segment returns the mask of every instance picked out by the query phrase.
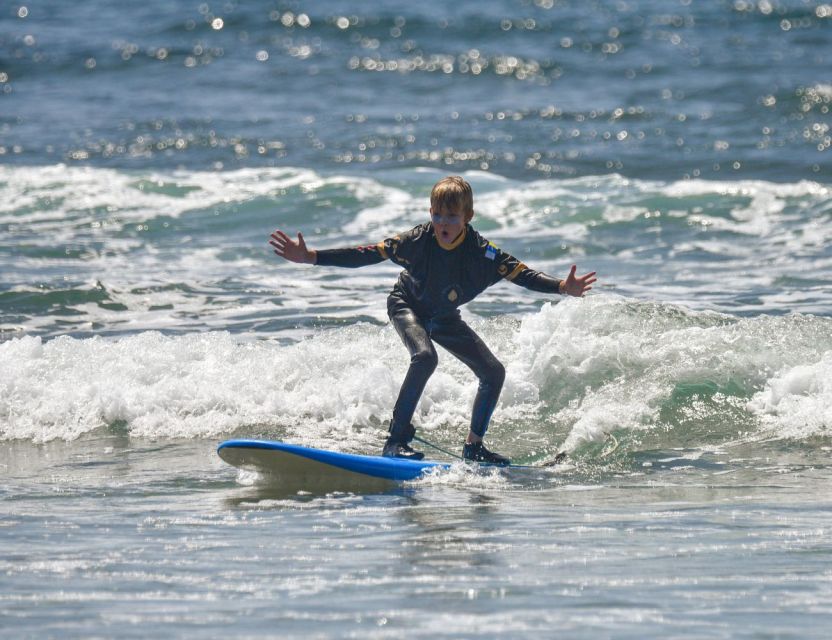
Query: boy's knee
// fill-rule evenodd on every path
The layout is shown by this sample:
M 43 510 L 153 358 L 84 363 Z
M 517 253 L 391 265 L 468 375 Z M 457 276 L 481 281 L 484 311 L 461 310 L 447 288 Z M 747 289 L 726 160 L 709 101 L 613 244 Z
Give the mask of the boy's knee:
M 435 370 L 438 364 L 438 356 L 435 350 L 429 349 L 420 349 L 411 356 L 411 366 L 418 367 L 426 372 L 431 373 Z
M 502 362 L 497 362 L 496 359 L 491 367 L 491 376 L 492 384 L 496 387 L 502 387 L 506 379 L 506 368 L 504 367 Z
M 493 360 L 484 371 L 481 380 L 485 383 L 496 388 L 501 388 L 504 382 L 506 374 L 505 367 L 498 360 Z
M 506 375 L 506 371 L 504 365 L 498 361 L 496 364 L 494 375 L 500 386 L 504 383 Z

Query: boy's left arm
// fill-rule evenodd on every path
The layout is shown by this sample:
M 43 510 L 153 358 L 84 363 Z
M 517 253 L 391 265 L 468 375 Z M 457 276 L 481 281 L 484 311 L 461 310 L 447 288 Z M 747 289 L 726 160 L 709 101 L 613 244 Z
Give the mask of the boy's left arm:
M 518 285 L 531 290 L 546 293 L 557 293 L 577 297 L 581 297 L 587 292 L 592 289 L 591 285 L 597 281 L 596 272 L 590 272 L 581 276 L 576 276 L 577 265 L 572 265 L 569 273 L 565 279 L 561 280 L 539 271 L 532 270 L 526 265 L 509 254 L 499 252 L 501 255 L 497 270 L 500 276 Z
M 577 265 L 573 264 L 566 279 L 561 281 L 559 292 L 565 295 L 569 295 L 575 297 L 582 297 L 588 291 L 592 289 L 591 285 L 597 281 L 596 275 L 595 271 L 586 273 L 582 276 L 576 276 Z

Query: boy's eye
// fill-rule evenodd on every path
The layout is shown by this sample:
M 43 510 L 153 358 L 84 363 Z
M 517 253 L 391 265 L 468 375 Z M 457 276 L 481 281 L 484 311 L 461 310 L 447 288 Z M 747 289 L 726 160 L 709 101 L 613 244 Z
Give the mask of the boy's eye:
M 457 222 L 461 220 L 461 216 L 457 213 L 448 213 L 444 214 L 432 214 L 432 219 L 434 223 L 439 224 L 449 224 Z

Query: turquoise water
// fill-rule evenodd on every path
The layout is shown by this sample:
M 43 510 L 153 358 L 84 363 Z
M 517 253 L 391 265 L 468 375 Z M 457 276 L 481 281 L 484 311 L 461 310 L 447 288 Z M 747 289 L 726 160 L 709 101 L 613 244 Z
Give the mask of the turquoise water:
M 11 637 L 243 637 L 563 636 L 593 638 L 822 638 L 831 620 L 832 421 L 832 169 L 829 152 L 829 6 L 819 2 L 539 2 L 388 3 L 378 8 L 337 2 L 83 4 L 19 2 L 0 10 L 0 543 L 0 635 Z M 222 464 L 214 450 L 222 439 L 254 436 L 359 453 L 378 452 L 408 357 L 386 317 L 385 298 L 398 272 L 391 263 L 350 271 L 278 262 L 266 242 L 273 227 L 302 232 L 315 249 L 374 242 L 426 220 L 430 187 L 447 173 L 462 173 L 474 186 L 477 230 L 536 269 L 563 276 L 571 264 L 600 273 L 595 291 L 583 300 L 545 297 L 502 282 L 465 307 L 462 313 L 507 367 L 507 379 L 488 437 L 494 448 L 521 463 L 541 465 L 567 450 L 568 463 L 528 475 L 475 474 L 461 466 L 387 492 L 341 493 L 279 485 Z M 477 385 L 465 367 L 443 354 L 415 416 L 420 435 L 452 451 L 461 447 Z

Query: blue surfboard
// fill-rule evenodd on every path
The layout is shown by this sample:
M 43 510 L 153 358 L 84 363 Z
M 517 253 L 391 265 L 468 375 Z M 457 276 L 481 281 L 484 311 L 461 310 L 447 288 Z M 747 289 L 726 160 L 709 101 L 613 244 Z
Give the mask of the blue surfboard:
M 397 483 L 416 480 L 430 472 L 446 470 L 452 467 L 450 463 L 426 460 L 416 461 L 407 459 L 353 454 L 319 449 L 275 441 L 248 439 L 236 439 L 223 442 L 217 448 L 218 456 L 228 464 L 241 469 L 255 471 L 276 480 L 302 488 L 357 488 L 388 487 Z M 535 471 L 539 472 L 541 468 L 518 465 L 503 466 L 484 463 L 468 463 L 480 468 Z
M 276 441 L 241 439 L 222 441 L 217 450 L 219 457 L 232 466 L 246 470 L 251 470 L 274 478 L 290 480 L 294 484 L 310 483 L 317 486 L 368 485 L 384 486 L 417 479 L 430 470 L 450 468 L 450 464 L 434 461 L 415 461 L 406 459 L 361 455 L 324 450 Z

